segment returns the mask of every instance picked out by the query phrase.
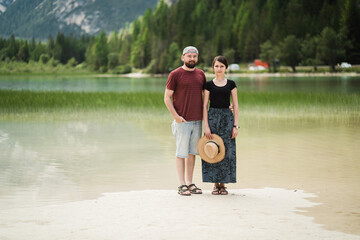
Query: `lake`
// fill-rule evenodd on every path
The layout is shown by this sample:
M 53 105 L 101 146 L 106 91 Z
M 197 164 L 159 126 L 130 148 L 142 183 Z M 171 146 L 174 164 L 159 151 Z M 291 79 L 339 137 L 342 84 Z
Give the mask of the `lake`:
M 165 106 L 155 111 L 135 111 L 105 110 L 61 112 L 27 112 L 1 117 L 0 126 L 0 209 L 29 207 L 96 198 L 106 192 L 152 189 L 174 189 L 174 195 L 178 185 L 174 159 L 175 145 L 170 126 L 172 119 Z M 232 189 L 270 187 L 290 189 L 296 191 L 300 189 L 316 194 L 318 198 L 311 200 L 321 204 L 302 214 L 313 216 L 316 222 L 322 224 L 329 229 L 360 234 L 360 195 L 358 191 L 360 187 L 360 122 L 359 111 L 352 112 L 343 119 L 317 117 L 307 113 L 306 108 L 298 117 L 290 118 L 279 115 L 277 111 L 264 117 L 255 109 L 243 108 L 240 101 L 240 130 L 237 139 L 237 183 L 229 185 L 229 193 Z M 0 90 L 13 90 L 83 92 L 164 92 L 167 77 L 151 78 L 52 77 L 0 76 Z M 349 94 L 360 93 L 360 76 L 323 77 L 230 77 L 236 81 L 240 95 L 243 92 L 312 93 Z M 194 182 L 204 189 L 211 189 L 213 185 L 201 183 L 201 160 L 197 157 Z
M 145 91 L 150 92 L 163 92 L 167 78 L 163 77 L 151 78 L 153 77 L 141 78 L 119 77 L 63 77 L 59 76 L 55 77 L 44 76 L 38 77 L 28 76 L 0 76 L 0 89 L 15 90 L 48 91 L 65 91 L 88 92 L 141 92 Z M 305 92 L 339 92 L 343 93 L 360 92 L 360 87 L 359 76 L 337 76 L 331 77 L 327 76 L 317 77 L 263 77 L 259 76 L 249 77 L 235 77 L 231 77 L 237 84 L 239 90 L 249 92 L 284 92 L 288 91 Z

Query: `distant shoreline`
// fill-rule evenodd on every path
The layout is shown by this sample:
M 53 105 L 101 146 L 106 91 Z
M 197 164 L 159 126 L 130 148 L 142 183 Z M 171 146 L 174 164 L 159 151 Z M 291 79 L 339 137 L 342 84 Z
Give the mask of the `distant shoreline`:
M 360 76 L 360 73 L 352 72 L 340 72 L 332 73 L 328 72 L 314 73 L 304 73 L 300 72 L 298 73 L 229 73 L 225 75 L 229 77 L 229 78 L 234 77 L 297 77 L 316 76 L 320 77 L 333 76 Z M 149 74 L 138 72 L 134 73 L 124 74 L 98 74 L 95 76 L 100 77 L 128 77 L 133 78 L 154 77 L 166 77 L 169 75 L 167 74 Z M 205 72 L 206 77 L 214 77 L 215 75 L 211 73 L 207 73 Z

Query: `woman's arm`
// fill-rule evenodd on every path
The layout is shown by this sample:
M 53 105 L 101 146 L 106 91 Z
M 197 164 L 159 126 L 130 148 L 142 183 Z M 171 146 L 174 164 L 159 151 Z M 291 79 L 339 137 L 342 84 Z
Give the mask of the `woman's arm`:
M 231 94 L 233 106 L 234 120 L 234 124 L 235 126 L 239 126 L 238 123 L 238 119 L 239 113 L 238 104 L 237 89 L 236 87 L 231 90 Z M 233 127 L 232 134 L 232 138 L 235 138 L 238 134 L 238 129 L 235 127 Z
M 205 89 L 204 91 L 203 108 L 203 113 L 204 127 L 204 131 L 205 135 L 208 139 L 212 139 L 211 132 L 208 121 L 208 109 L 209 97 L 210 93 L 209 91 Z

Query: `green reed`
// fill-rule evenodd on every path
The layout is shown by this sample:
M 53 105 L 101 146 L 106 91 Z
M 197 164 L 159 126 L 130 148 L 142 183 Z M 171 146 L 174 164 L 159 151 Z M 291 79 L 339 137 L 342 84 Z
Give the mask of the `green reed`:
M 82 111 L 124 109 L 128 111 L 146 111 L 150 109 L 154 110 L 167 111 L 163 99 L 163 93 L 159 92 L 120 93 L 114 92 L 60 92 L 46 91 L 48 92 L 0 90 L 0 113 L 16 113 L 50 111 Z M 333 93 L 299 93 L 290 92 L 284 93 L 270 92 L 238 92 L 238 99 L 240 111 L 253 112 L 258 112 L 261 114 L 275 115 L 279 113 L 315 114 L 319 113 L 328 115 L 339 114 L 351 115 L 359 118 L 360 112 L 360 94 L 356 93 L 351 94 Z

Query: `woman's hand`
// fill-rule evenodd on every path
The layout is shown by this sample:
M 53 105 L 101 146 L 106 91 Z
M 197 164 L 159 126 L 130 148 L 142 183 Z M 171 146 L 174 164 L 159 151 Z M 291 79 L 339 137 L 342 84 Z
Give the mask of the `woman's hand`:
M 238 133 L 238 129 L 234 127 L 233 126 L 232 135 L 232 139 L 237 137 Z
M 208 127 L 204 127 L 204 133 L 206 137 L 206 138 L 211 139 L 213 139 L 210 128 Z

